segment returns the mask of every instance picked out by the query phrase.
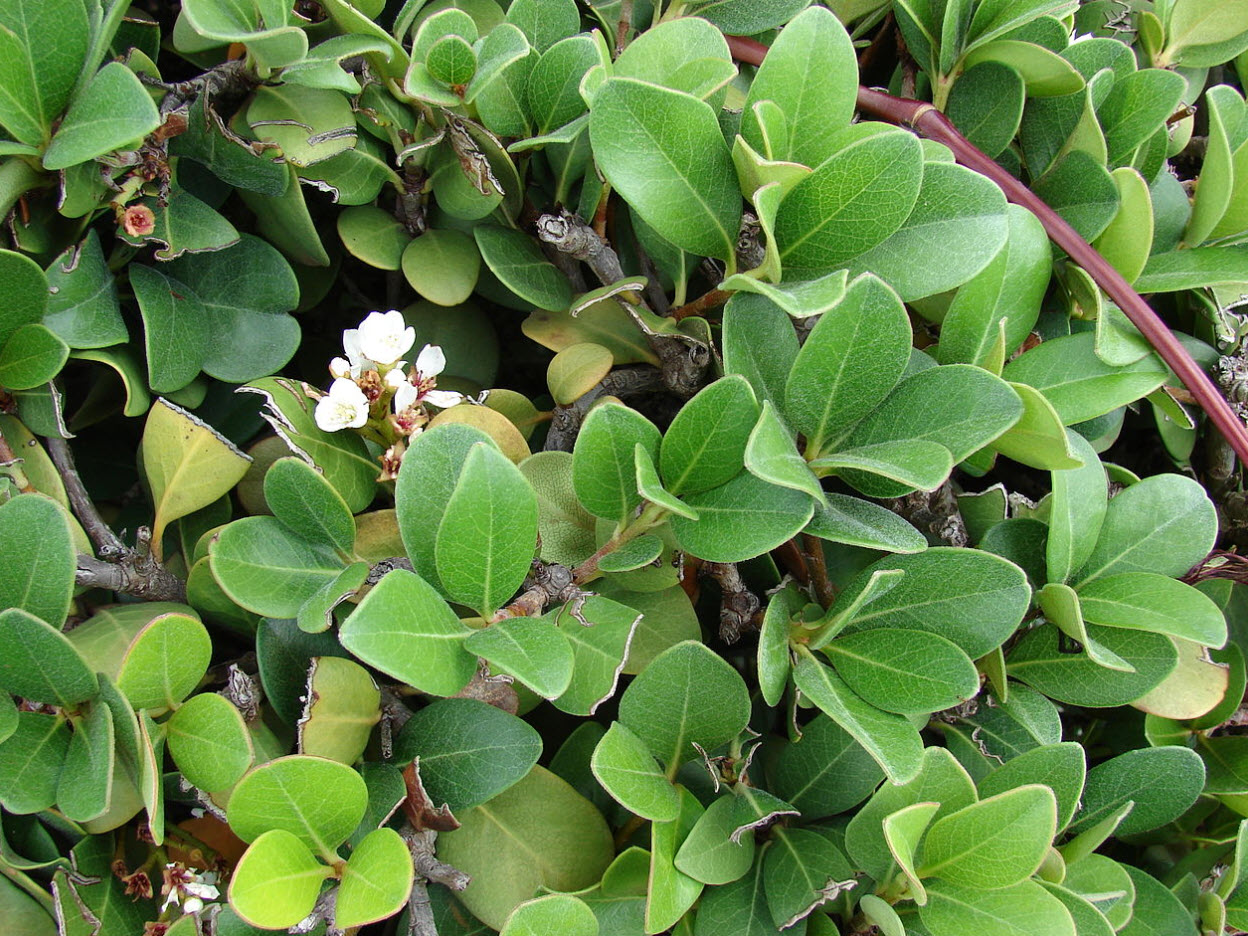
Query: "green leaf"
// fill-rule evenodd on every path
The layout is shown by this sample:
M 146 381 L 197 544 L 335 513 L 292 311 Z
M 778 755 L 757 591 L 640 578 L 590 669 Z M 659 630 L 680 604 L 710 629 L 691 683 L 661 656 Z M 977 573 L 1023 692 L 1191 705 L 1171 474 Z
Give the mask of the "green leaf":
M 955 884 L 973 888 L 994 889 L 1011 887 L 1026 880 L 1041 866 L 1056 830 L 1056 802 L 1052 789 L 1039 783 L 1014 788 L 988 798 L 942 818 L 933 824 L 925 838 L 923 866 L 918 871 L 924 877 L 934 876 Z
M 496 447 L 480 442 L 470 449 L 438 529 L 435 552 L 439 580 L 450 599 L 480 610 L 485 618 L 506 602 L 524 582 L 535 553 L 538 530 L 538 508 L 536 496 L 520 471 Z
M 685 498 L 687 504 L 697 511 L 699 520 L 693 521 L 677 516 L 670 517 L 671 528 L 682 548 L 708 561 L 737 562 L 758 556 L 778 546 L 801 530 L 812 516 L 815 501 L 806 493 L 772 485 L 744 471 L 726 484 Z
M 116 676 L 117 687 L 136 710 L 151 709 L 155 714 L 177 706 L 202 680 L 211 658 L 211 640 L 205 627 L 197 618 L 184 613 L 171 612 L 158 615 L 144 625 L 131 641 Z
M 1008 364 L 1001 375 L 1005 380 L 1029 385 L 1042 392 L 1067 426 L 1095 418 L 1141 398 L 1159 387 L 1166 380 L 1167 371 L 1151 353 L 1130 366 L 1116 367 L 1105 364 L 1095 352 L 1093 334 L 1085 332 L 1055 338 L 1043 342 Z
M 902 570 L 905 574 L 898 583 L 863 607 L 846 627 L 846 634 L 868 629 L 897 627 L 926 631 L 953 641 L 972 659 L 978 659 L 1002 643 L 1014 632 L 1030 604 L 1031 594 L 1022 570 L 1002 558 L 977 550 L 936 547 L 914 555 L 888 557 L 863 570 L 845 586 L 831 610 L 837 613 L 850 606 L 871 582 L 872 575 L 879 570 Z
M 544 52 L 556 42 L 578 32 L 580 28 L 580 14 L 573 0 L 515 0 L 508 9 L 506 21 L 520 28 L 535 48 Z
M 72 104 L 43 157 L 44 168 L 53 172 L 125 148 L 135 148 L 142 139 L 161 125 L 162 119 L 151 97 L 134 72 L 119 62 L 109 62 L 92 78 L 82 93 Z
M 400 763 L 419 757 L 421 779 L 434 802 L 446 802 L 455 813 L 482 804 L 514 785 L 527 775 L 541 753 L 542 739 L 530 725 L 513 715 L 475 699 L 442 699 L 417 712 L 403 728 L 396 745 L 396 758 Z
M 607 401 L 593 408 L 583 424 L 577 437 L 573 453 L 572 476 L 575 491 L 582 505 L 594 515 L 618 522 L 624 521 L 640 503 L 641 497 L 637 489 L 634 447 L 640 443 L 654 460 L 659 454 L 659 432 L 653 424 L 638 412 L 613 401 Z
M 1193 248 L 1153 254 L 1133 285 L 1136 290 L 1144 293 L 1155 292 L 1172 292 L 1209 286 L 1226 285 L 1248 281 L 1248 255 L 1239 247 L 1214 246 Z
M 296 167 L 310 166 L 334 156 L 355 145 L 356 127 L 348 98 L 339 91 L 315 88 L 289 83 L 283 85 L 260 87 L 246 110 L 246 119 L 252 130 L 260 140 L 277 144 L 286 159 Z
M 645 819 L 658 822 L 676 821 L 680 813 L 680 797 L 676 788 L 667 780 L 646 743 L 620 722 L 613 722 L 594 750 L 591 765 L 594 775 L 611 796 L 629 811 Z
M 546 699 L 556 699 L 567 690 L 573 677 L 574 655 L 568 642 L 554 626 L 549 614 L 540 618 L 520 617 L 507 618 L 469 635 L 464 644 L 466 650 L 488 661 L 495 670 L 512 676 Z
M 466 301 L 475 288 L 481 266 L 481 254 L 472 238 L 459 230 L 427 230 L 423 235 L 410 241 L 402 252 L 401 264 L 407 282 L 424 298 L 439 305 L 454 306 Z
M 1076 936 L 1074 921 L 1061 902 L 1050 894 L 1038 882 L 1026 880 L 1007 888 L 988 890 L 942 881 L 934 881 L 928 886 L 929 902 L 918 911 L 924 927 L 934 936 L 964 936 L 969 932 L 982 936 L 1031 936 L 1038 933 L 1054 936 Z
M 1043 626 L 1026 632 L 1010 652 L 1007 661 L 1009 675 L 1024 682 L 1055 700 L 1091 707 L 1109 707 L 1127 704 L 1139 698 L 1156 686 L 1174 670 L 1178 661 L 1178 652 L 1170 639 L 1162 635 L 1116 628 L 1088 627 L 1088 634 L 1109 653 L 1120 658 L 1133 668 L 1135 672 L 1117 672 L 1109 670 L 1085 655 L 1068 653 L 1060 644 L 1060 633 L 1055 626 Z
M 62 339 L 44 325 L 35 323 L 20 326 L 9 338 L 0 351 L 0 384 L 12 390 L 28 390 L 50 381 L 60 372 L 69 356 L 69 347 Z
M 81 243 L 68 249 L 47 267 L 48 300 L 43 323 L 73 348 L 104 348 L 127 340 L 127 329 L 119 310 L 116 282 L 105 261 L 98 233 L 92 230 Z
M 639 215 L 664 238 L 687 252 L 732 261 L 742 207 L 736 177 L 730 154 L 710 106 L 692 96 L 629 78 L 609 78 L 595 94 L 590 116 L 590 138 L 597 164 L 609 182 Z
M 843 494 L 825 493 L 826 505 L 816 505 L 815 513 L 803 532 L 828 541 L 897 553 L 909 553 L 920 552 L 927 548 L 927 542 L 921 533 L 895 513 L 870 502 Z
M 663 437 L 659 454 L 659 464 L 667 490 L 676 495 L 695 493 L 720 486 L 740 473 L 748 440 L 759 415 L 759 407 L 749 383 L 739 375 L 729 374 L 702 389 L 680 409 Z
M 851 276 L 860 271 L 872 271 L 890 284 L 905 301 L 945 292 L 966 282 L 986 267 L 1005 244 L 1009 228 L 1007 206 L 999 189 L 982 176 L 952 163 L 928 162 L 923 165 L 922 185 L 913 209 L 896 232 L 869 251 L 859 254 L 850 265 Z
M 586 111 L 586 105 L 580 94 L 579 85 L 585 73 L 601 61 L 597 43 L 590 36 L 578 35 L 561 40 L 550 47 L 533 68 L 527 84 L 528 105 L 535 122 L 537 134 L 547 134 L 568 123 Z
M 734 834 L 744 817 L 741 798 L 733 793 L 726 793 L 713 800 L 691 829 L 675 856 L 675 866 L 682 873 L 703 884 L 722 885 L 739 879 L 749 871 L 755 854 L 755 841 L 752 835 L 738 836 Z
M 601 927 L 592 909 L 582 900 L 572 895 L 552 894 L 520 904 L 507 919 L 499 936 L 546 936 L 551 933 L 559 933 L 565 936 L 598 936 Z
M 231 906 L 241 919 L 251 925 L 269 929 L 285 929 L 305 919 L 314 906 L 323 881 L 333 873 L 331 868 L 318 862 L 302 839 L 286 830 L 275 828 L 259 836 L 239 861 L 231 877 L 228 895 Z
M 113 716 L 108 705 L 97 699 L 84 716 L 73 719 L 74 732 L 69 745 L 57 789 L 57 806 L 66 817 L 78 823 L 105 817 L 114 800 L 114 780 L 117 767 Z
M 919 802 L 903 808 L 885 818 L 882 825 L 884 838 L 891 854 L 906 881 L 909 893 L 920 907 L 927 903 L 926 890 L 915 871 L 915 858 L 920 841 L 941 804 L 934 802 Z
M 140 448 L 140 456 L 155 508 L 152 540 L 159 556 L 164 532 L 169 523 L 204 507 L 218 499 L 240 481 L 252 461 L 228 440 L 194 415 L 160 397 L 149 413 Z
M 817 907 L 830 899 L 829 892 L 853 878 L 854 872 L 841 850 L 826 837 L 813 830 L 773 827 L 772 845 L 763 855 L 764 883 L 771 918 L 777 927 L 786 927 L 806 917 Z
M 56 802 L 59 780 L 71 739 L 67 723 L 63 717 L 31 712 L 19 712 L 17 728 L 0 746 L 0 802 L 9 813 L 20 814 L 36 813 L 49 808 Z
M 361 757 L 371 737 L 373 725 L 380 720 L 380 694 L 377 684 L 367 670 L 353 661 L 334 656 L 312 657 L 307 676 L 307 702 L 297 726 L 299 753 L 324 757 L 349 765 L 354 763 Z
M 610 830 L 599 812 L 560 778 L 541 767 L 534 767 L 526 778 L 490 801 L 459 816 L 461 828 L 438 834 L 438 858 L 472 876 L 472 882 L 459 898 L 478 919 L 493 927 L 501 927 L 514 908 L 531 897 L 540 887 L 565 892 L 578 890 L 597 884 L 614 855 Z
M 1126 572 L 1150 572 L 1169 577 L 1180 577 L 1212 550 L 1217 524 L 1213 506 L 1199 484 L 1186 477 L 1171 474 L 1154 476 L 1129 487 L 1110 501 L 1095 549 L 1072 580 L 1082 586 L 1094 579 Z
M 813 167 L 819 166 L 836 151 L 835 135 L 851 121 L 858 82 L 857 61 L 844 27 L 820 8 L 815 7 L 793 18 L 775 41 L 753 80 L 742 111 L 742 135 L 754 149 L 772 159 L 790 161 Z M 786 118 L 787 145 L 779 149 L 768 147 L 753 106 L 760 101 L 774 101 Z M 820 62 L 819 75 L 812 74 L 808 64 L 813 61 Z M 746 30 L 742 34 L 753 35 L 759 30 Z M 708 8 L 697 11 L 702 15 Z
M 24 255 L 10 250 L 0 250 L 0 285 L 9 298 L 0 314 L 0 345 L 4 344 L 12 334 L 25 325 L 41 322 L 49 302 L 48 279 L 36 263 Z M 0 45 L 4 35 L 0 30 Z
M 454 695 L 467 684 L 476 671 L 476 658 L 464 648 L 463 641 L 472 630 L 462 623 L 438 593 L 418 575 L 402 569 L 395 569 L 381 579 L 364 598 L 341 626 L 339 635 L 343 645 L 363 661 L 389 675 L 427 693 L 444 696 Z
M 873 705 L 886 711 L 904 715 L 924 715 L 956 706 L 978 694 L 979 676 L 970 658 L 951 641 L 928 632 L 895 628 L 878 628 L 839 637 L 822 648 L 839 674 L 854 692 Z
M 884 778 L 884 773 L 869 752 L 835 721 L 819 713 L 813 720 L 804 725 L 799 739 L 784 746 L 778 755 L 771 778 L 772 791 L 799 810 L 806 819 L 815 819 L 843 812 L 865 800 Z
M 1094 549 L 1105 515 L 1108 503 L 1107 480 L 1104 468 L 1090 444 L 1079 433 L 1069 432 L 1067 438 L 1073 453 L 1084 462 L 1081 468 L 1054 471 L 1052 475 L 1052 496 L 1050 500 L 1049 531 L 1046 547 L 1047 576 L 1050 583 L 1068 582 L 1072 574 L 1083 565 Z
M 770 401 L 764 401 L 762 415 L 750 435 L 745 452 L 746 469 L 757 477 L 774 485 L 806 493 L 818 501 L 825 499 L 819 481 L 806 462 L 797 452 L 793 435 L 781 419 Z
M 1017 394 L 1005 382 L 980 368 L 969 365 L 956 364 L 925 369 L 903 380 L 874 411 L 858 424 L 847 440 L 847 446 L 859 447 L 902 440 L 926 440 L 940 444 L 950 451 L 954 462 L 959 462 L 1003 434 L 1022 417 L 1024 407 Z
M 168 270 L 180 281 L 193 285 L 194 292 L 207 317 L 213 336 L 203 360 L 203 369 L 212 376 L 229 383 L 239 383 L 273 373 L 287 363 L 300 342 L 300 325 L 288 314 L 299 305 L 300 293 L 295 274 L 283 256 L 265 240 L 245 234 L 235 246 L 204 253 L 188 253 L 171 263 Z
M 665 22 L 643 31 L 626 46 L 613 65 L 612 74 L 683 92 L 709 102 L 717 110 L 724 95 L 716 94 L 734 75 L 729 48 L 721 33 L 706 21 L 696 17 L 684 17 Z
M 886 880 L 896 872 L 896 865 L 882 833 L 882 823 L 887 816 L 907 806 L 921 802 L 938 802 L 942 804 L 937 817 L 950 814 L 976 801 L 975 787 L 970 777 L 946 748 L 929 747 L 923 750 L 921 768 L 916 778 L 905 784 L 885 783 L 853 817 L 846 828 L 846 850 L 857 867 L 862 867 L 873 879 Z
M 429 429 L 414 438 L 403 463 L 409 467 L 400 469 L 395 491 L 395 499 L 398 523 L 406 552 L 417 573 L 428 582 L 438 585 L 435 555 L 437 532 L 469 452 L 476 443 L 490 440 L 482 430 L 463 424 L 446 424 Z
M 724 311 L 723 354 L 726 372 L 742 375 L 750 382 L 758 399 L 769 399 L 778 404 L 783 404 L 785 397 L 785 385 L 798 352 L 798 341 L 791 320 L 775 303 L 764 297 L 737 293 L 729 301 Z
M 742 877 L 726 885 L 712 888 L 706 891 L 699 905 L 692 931 L 693 936 L 714 936 L 718 933 L 732 932 L 746 936 L 775 936 L 779 932 L 774 925 L 767 902 L 764 875 L 764 862 L 758 861 Z
M 335 926 L 347 928 L 382 920 L 395 914 L 406 904 L 411 895 L 414 875 L 411 856 L 407 845 L 397 832 L 389 828 L 379 828 L 370 833 L 355 847 L 342 872 L 334 914 Z
M 915 136 L 895 129 L 878 129 L 876 124 L 869 135 L 858 133 L 790 191 L 781 204 L 774 227 L 785 275 L 798 274 L 799 278 L 811 278 L 829 272 L 880 245 L 901 228 L 915 206 L 924 176 L 921 148 Z
M 0 122 L 14 139 L 36 146 L 44 143 L 54 122 L 68 103 L 87 54 L 90 30 L 84 6 L 74 0 L 7 0 L 0 9 Z
M 652 823 L 651 828 L 651 852 L 645 916 L 646 931 L 659 932 L 672 926 L 684 915 L 704 889 L 704 885 L 680 871 L 674 866 L 674 857 L 703 813 L 703 808 L 696 797 L 679 784 L 676 789 L 680 798 L 681 808 L 679 816 L 672 822 Z
M 363 816 L 367 805 L 367 789 L 360 775 L 350 767 L 323 758 L 291 754 L 259 765 L 246 774 L 234 788 L 229 798 L 228 819 L 231 829 L 244 841 L 253 842 L 266 833 L 279 829 L 297 838 L 300 843 L 327 861 L 337 861 L 336 850 L 356 828 Z M 332 798 L 325 795 L 327 790 L 333 790 Z
M 985 61 L 969 69 L 958 78 L 949 96 L 946 108 L 946 115 L 971 143 L 993 158 L 999 155 L 1015 137 L 1022 119 L 1026 90 L 1022 76 L 1011 66 L 994 61 Z
M 798 354 L 786 381 L 784 412 L 796 430 L 806 435 L 808 452 L 821 453 L 845 439 L 856 424 L 886 398 L 903 373 L 910 354 L 911 329 L 905 310 L 896 294 L 880 280 L 870 275 L 859 277 L 849 286 L 840 305 L 819 319 Z
M 1166 576 L 1145 572 L 1125 572 L 1099 578 L 1080 587 L 1079 598 L 1084 618 L 1089 622 L 1104 626 L 1146 630 L 1196 642 L 1208 647 L 1221 647 L 1226 641 L 1226 624 L 1221 611 L 1214 602 L 1189 585 Z
M 373 205 L 349 207 L 338 214 L 336 226 L 339 236 L 349 253 L 371 266 L 387 270 L 399 270 L 405 250 L 413 241 L 406 229 L 391 213 Z M 424 272 L 422 267 L 414 265 L 410 282 L 415 289 Z
M 870 489 L 879 483 L 863 477 L 863 473 L 882 478 L 899 485 L 924 491 L 932 491 L 939 487 L 949 475 L 954 466 L 954 459 L 948 448 L 936 442 L 916 439 L 908 439 L 864 445 L 860 447 L 847 448 L 813 459 L 809 466 L 821 474 L 843 473 L 853 483 L 860 483 Z
M 837 722 L 865 748 L 895 783 L 903 783 L 913 778 L 920 770 L 923 745 L 916 729 L 902 716 L 884 712 L 858 697 L 831 668 L 806 655 L 799 659 L 794 669 L 794 679 L 798 689 L 826 714 Z
M 356 534 L 356 526 L 350 510 L 341 497 L 316 469 L 296 457 L 284 457 L 273 463 L 265 473 L 263 484 L 266 503 L 277 519 L 298 536 L 311 543 L 329 545 L 344 555 L 352 555 Z
M 1028 784 L 1043 784 L 1053 791 L 1057 804 L 1057 828 L 1059 832 L 1067 826 L 1079 805 L 1085 782 L 1086 771 L 1084 750 L 1078 742 L 1062 742 L 1035 748 L 1009 760 L 995 769 L 978 784 L 980 794 L 987 797 Z
M 1164 825 L 1181 815 L 1193 804 L 1204 786 L 1205 768 L 1197 752 L 1181 746 L 1134 749 L 1102 763 L 1088 771 L 1080 809 L 1069 829 L 1077 834 L 1119 810 L 1128 800 L 1136 804 L 1117 828 L 1117 835 L 1128 835 L 1147 831 Z
M 553 702 L 556 708 L 573 715 L 592 715 L 599 705 L 614 694 L 619 675 L 624 668 L 630 646 L 642 618 L 640 613 L 609 599 L 594 596 L 583 604 L 579 613 L 581 620 L 566 606 L 555 612 L 559 630 L 572 646 L 574 658 L 573 677 L 568 689 Z
M 0 555 L 7 557 L 0 565 L 0 605 L 5 609 L 20 609 L 59 630 L 67 616 L 73 594 L 76 554 L 67 514 L 50 498 L 27 495 L 15 497 L 0 506 Z
M 276 618 L 295 618 L 305 603 L 340 575 L 344 566 L 342 559 L 326 544 L 315 544 L 297 536 L 275 518 L 258 516 L 235 521 L 221 530 L 210 547 L 212 573 L 221 588 L 236 603 L 255 613 Z
M 144 321 L 145 347 L 148 364 L 148 384 L 158 393 L 169 393 L 185 387 L 201 371 L 210 343 L 210 320 L 201 302 L 189 286 L 151 267 L 134 264 L 129 267 L 130 280 Z
M 1080 459 L 1076 457 L 1072 443 L 1057 411 L 1043 394 L 1026 384 L 1009 384 L 1024 404 L 1023 415 L 1016 424 L 994 441 L 993 448 L 1007 457 L 1031 467 L 1052 470 L 1079 468 Z
M 544 257 L 537 245 L 531 238 L 521 232 L 491 225 L 480 225 L 472 229 L 482 259 L 502 284 L 526 302 L 543 309 L 554 311 L 566 309 L 572 302 L 571 286 L 565 276 Z
M 1186 906 L 1176 897 L 1174 893 L 1146 872 L 1127 865 L 1122 865 L 1135 887 L 1135 899 L 1131 921 L 1119 931 L 1124 936 L 1158 936 L 1171 933 L 1184 933 L 1191 927 L 1192 917 Z
M 634 448 L 637 491 L 644 500 L 662 509 L 692 520 L 697 520 L 697 513 L 663 487 L 651 455 L 640 441 Z M 627 571 L 638 568 L 657 559 L 662 551 L 663 543 L 654 535 L 644 534 L 603 557 L 599 564 L 601 571 Z
M 229 790 L 243 775 L 251 765 L 254 757 L 253 743 L 239 710 L 223 696 L 213 693 L 200 693 L 181 705 L 168 722 L 168 749 L 183 776 L 192 784 L 208 793 Z
M 467 85 L 475 73 L 477 66 L 476 56 L 470 43 L 462 37 L 454 35 L 447 35 L 437 40 L 426 52 L 424 65 L 433 78 L 447 85 Z
M 682 763 L 698 756 L 695 743 L 707 752 L 735 738 L 744 728 L 749 718 L 748 694 L 743 679 L 731 666 L 701 643 L 687 640 L 670 648 L 656 658 L 627 688 L 620 700 L 619 721 L 645 742 L 651 751 L 666 767 L 670 778 Z M 703 706 L 700 701 L 712 697 L 718 701 L 714 707 Z

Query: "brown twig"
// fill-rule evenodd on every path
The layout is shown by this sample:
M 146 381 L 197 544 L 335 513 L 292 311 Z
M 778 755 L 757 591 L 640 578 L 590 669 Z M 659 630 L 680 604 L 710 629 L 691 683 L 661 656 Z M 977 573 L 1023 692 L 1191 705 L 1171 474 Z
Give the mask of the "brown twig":
M 166 569 L 151 552 L 151 530 L 145 526 L 138 529 L 134 549 L 125 545 L 98 513 L 79 477 L 69 445 L 64 439 L 50 437 L 46 440 L 49 454 L 60 474 L 73 510 L 96 549 L 99 558 L 80 553 L 77 558 L 76 584 L 85 587 L 96 587 L 153 601 L 186 602 L 185 583 Z
M 723 305 L 734 293 L 715 288 L 692 301 L 671 311 L 670 317 L 678 321 L 684 318 L 700 314 L 705 311 Z
M 1040 221 L 1051 239 L 1094 279 L 1186 386 L 1207 415 L 1231 445 L 1243 463 L 1248 463 L 1248 432 L 1216 387 L 1162 320 L 1120 274 L 1054 210 L 969 141 L 930 103 L 893 96 L 860 86 L 857 101 L 860 112 L 910 127 L 921 135 L 949 146 L 958 162 L 996 183 L 1010 201 L 1030 210 Z M 760 66 L 768 49 L 754 40 L 729 35 L 729 47 L 736 59 Z
M 828 574 L 822 540 L 809 534 L 804 533 L 801 538 L 802 554 L 810 571 L 811 583 L 818 601 L 825 609 L 830 608 L 836 599 L 836 590 Z

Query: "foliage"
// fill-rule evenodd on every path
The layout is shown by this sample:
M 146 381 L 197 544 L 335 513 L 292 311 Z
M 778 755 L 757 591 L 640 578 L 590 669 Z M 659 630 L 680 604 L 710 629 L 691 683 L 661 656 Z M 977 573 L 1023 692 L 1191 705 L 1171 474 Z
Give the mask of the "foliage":
M 0 205 L 9 220 L 0 278 L 0 914 L 25 934 L 330 932 L 379 925 L 447 934 L 839 933 L 932 936 L 1212 934 L 1248 929 L 1248 742 L 1241 745 L 1248 619 L 1239 546 L 1248 522 L 1234 456 L 1104 287 L 1110 268 L 1152 300 L 1189 353 L 1244 407 L 1243 295 L 1248 289 L 1248 6 L 1227 0 L 949 0 L 634 0 L 182 0 L 0 0 Z M 854 116 L 859 82 L 928 101 L 1016 181 L 1010 193 L 905 128 Z M 1055 212 L 1101 253 L 1086 268 L 1051 246 L 1041 222 Z M 727 34 L 769 47 L 759 66 L 737 65 Z M 1040 197 L 1036 213 L 1006 200 L 1020 190 Z

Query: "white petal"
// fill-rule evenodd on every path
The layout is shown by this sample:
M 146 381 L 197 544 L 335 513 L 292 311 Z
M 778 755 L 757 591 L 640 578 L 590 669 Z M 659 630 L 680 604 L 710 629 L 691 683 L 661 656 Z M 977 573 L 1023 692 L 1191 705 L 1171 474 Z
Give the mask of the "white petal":
M 442 373 L 446 365 L 445 356 L 440 346 L 426 344 L 416 359 L 416 368 L 422 378 L 435 377 Z
M 450 391 L 430 390 L 425 393 L 423 398 L 426 402 L 443 409 L 449 408 L 463 402 L 464 398 L 461 393 Z
M 361 351 L 369 359 L 383 365 L 391 365 L 404 355 L 412 346 L 415 340 L 415 330 L 411 327 L 405 327 L 402 313 L 392 310 L 385 313 L 374 312 L 369 314 L 361 324 L 359 330 L 359 342 Z
M 342 357 L 334 357 L 329 364 L 329 370 L 332 376 L 336 378 L 347 378 L 351 376 L 351 365 L 349 361 Z
M 364 393 L 352 380 L 340 378 L 334 381 L 327 396 L 318 401 L 313 416 L 318 427 L 327 432 L 335 432 L 345 428 L 360 428 L 368 421 L 368 400 Z
M 408 381 L 404 381 L 396 390 L 393 400 L 394 409 L 396 413 L 400 413 L 415 403 L 418 397 L 418 392 L 416 387 Z
M 204 905 L 202 900 L 197 897 L 190 897 L 182 904 L 182 912 L 185 914 L 195 914 L 202 910 Z
M 329 397 L 339 403 L 353 405 L 362 405 L 367 406 L 368 401 L 366 396 L 359 386 L 353 380 L 345 378 L 338 378 L 333 381 L 329 390 Z
M 344 350 L 353 368 L 357 370 L 354 376 L 358 376 L 358 369 L 362 368 L 365 360 L 360 344 L 360 329 L 348 329 L 343 332 L 343 342 Z
M 397 389 L 402 385 L 409 382 L 407 376 L 401 367 L 395 367 L 386 373 L 384 380 L 386 385 L 392 389 Z

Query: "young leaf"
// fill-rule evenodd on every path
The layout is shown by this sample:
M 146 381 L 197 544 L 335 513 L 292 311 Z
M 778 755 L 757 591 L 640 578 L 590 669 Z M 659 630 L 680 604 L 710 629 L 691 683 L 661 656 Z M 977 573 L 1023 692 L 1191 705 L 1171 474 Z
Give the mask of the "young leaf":
M 699 818 L 675 856 L 675 865 L 678 870 L 703 884 L 722 885 L 739 879 L 749 871 L 755 854 L 754 835 L 733 836 L 742 816 L 740 799 L 735 793 L 725 793 L 716 798 Z
M 942 818 L 932 825 L 924 841 L 923 864 L 918 873 L 924 877 L 938 877 L 951 883 L 975 888 L 994 889 L 1010 887 L 1027 879 L 1038 869 L 1056 832 L 1056 803 L 1053 791 L 1046 786 L 1032 783 L 988 798 Z
M 244 841 L 254 842 L 266 833 L 277 830 L 288 833 L 325 860 L 336 860 L 336 849 L 357 827 L 367 807 L 367 789 L 359 773 L 349 767 L 326 759 L 302 755 L 290 755 L 272 760 L 253 769 L 243 777 L 230 794 L 228 813 L 230 828 Z M 334 790 L 333 798 L 325 796 L 326 790 Z
M 833 542 L 898 553 L 921 552 L 927 548 L 927 541 L 918 530 L 896 514 L 878 505 L 859 498 L 837 493 L 825 493 L 826 505 L 816 505 L 814 514 L 803 532 Z
M 1086 773 L 1085 758 L 1082 746 L 1076 742 L 1063 742 L 1035 748 L 1009 760 L 997 768 L 978 784 L 981 796 L 989 797 L 1028 784 L 1043 784 L 1053 791 L 1057 804 L 1057 827 L 1059 832 L 1067 826 L 1079 805 L 1084 786 Z
M 382 920 L 398 912 L 410 898 L 414 875 L 411 856 L 406 843 L 394 829 L 379 828 L 367 835 L 354 849 L 343 870 L 335 907 L 334 924 L 344 929 Z
M 1069 580 L 1073 572 L 1082 566 L 1094 548 L 1108 505 L 1107 481 L 1104 468 L 1095 452 L 1082 436 L 1072 431 L 1068 433 L 1068 442 L 1072 450 L 1083 463 L 1081 469 L 1055 470 L 1052 475 L 1052 492 L 1046 555 L 1048 582 L 1063 583 Z
M 894 860 L 905 877 L 910 894 L 920 907 L 927 903 L 926 891 L 915 869 L 915 859 L 920 842 L 935 814 L 939 811 L 941 804 L 934 802 L 919 802 L 903 808 L 885 818 L 883 822 L 883 834 Z
M 641 501 L 637 490 L 634 446 L 641 443 L 654 459 L 659 452 L 659 433 L 652 423 L 638 412 L 615 402 L 608 401 L 593 408 L 582 426 L 573 451 L 572 479 L 577 496 L 584 507 L 597 516 L 617 522 L 622 522 Z
M 230 880 L 229 893 L 230 905 L 244 921 L 253 926 L 274 929 L 283 929 L 294 925 L 304 919 L 312 910 L 323 881 L 333 873 L 331 868 L 317 861 L 305 843 L 297 836 L 282 829 L 273 829 L 258 837 L 240 860 Z
M 551 894 L 520 904 L 507 919 L 499 936 L 544 936 L 555 932 L 569 936 L 598 936 L 600 929 L 598 921 L 589 905 L 577 897 L 563 894 Z
M 1221 611 L 1214 602 L 1192 587 L 1169 577 L 1146 572 L 1124 572 L 1099 578 L 1079 588 L 1079 599 L 1084 617 L 1088 622 L 1104 626 L 1132 628 L 1165 634 L 1209 647 L 1221 647 L 1226 641 L 1226 623 Z
M 764 401 L 762 414 L 750 435 L 745 452 L 745 468 L 757 477 L 774 485 L 806 493 L 818 501 L 824 501 L 824 494 L 818 480 L 807 464 L 797 452 L 792 432 L 783 423 L 771 401 Z
M 211 692 L 198 694 L 179 707 L 168 723 L 168 748 L 180 772 L 190 783 L 207 793 L 229 790 L 243 775 L 251 765 L 254 757 L 253 743 L 239 710 L 221 695 Z

